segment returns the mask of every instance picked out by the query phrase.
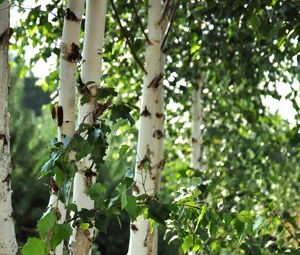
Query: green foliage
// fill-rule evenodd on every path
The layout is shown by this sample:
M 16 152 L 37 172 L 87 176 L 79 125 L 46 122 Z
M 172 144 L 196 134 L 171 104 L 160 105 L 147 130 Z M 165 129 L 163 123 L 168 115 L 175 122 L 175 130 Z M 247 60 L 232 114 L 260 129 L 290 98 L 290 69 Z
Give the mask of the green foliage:
M 36 238 L 29 238 L 27 242 L 22 249 L 22 255 L 45 255 L 47 254 L 46 249 L 46 245 L 44 241 L 40 239 Z
M 98 248 L 105 254 L 125 254 L 127 237 L 122 237 L 121 231 L 128 232 L 129 217 L 133 221 L 139 214 L 148 217 L 161 232 L 165 232 L 165 239 L 171 243 L 159 244 L 162 254 L 181 254 L 193 250 L 201 254 L 298 254 L 298 227 L 295 220 L 299 204 L 299 125 L 291 126 L 276 114 L 270 114 L 263 102 L 266 95 L 280 100 L 275 82 L 284 81 L 291 89 L 288 98 L 299 116 L 297 98 L 299 94 L 290 84 L 299 77 L 299 65 L 295 64 L 294 59 L 299 60 L 299 1 L 201 1 L 197 0 L 179 4 L 168 39 L 166 72 L 164 82 L 166 93 L 166 142 L 165 149 L 166 163 L 163 173 L 163 183 L 160 195 L 134 197 L 129 193 L 133 183 L 133 169 L 126 174 L 126 169 L 134 164 L 137 131 L 135 126 L 130 127 L 118 119 L 126 119 L 133 125 L 138 116 L 138 111 L 131 113 L 141 94 L 142 72 L 132 56 L 133 52 L 143 62 L 146 43 L 142 29 L 136 22 L 137 15 L 128 1 L 118 1 L 116 7 L 128 30 L 121 34 L 110 7 L 107 17 L 107 29 L 104 55 L 104 75 L 97 96 L 97 102 L 102 105 L 114 99 L 112 106 L 97 118 L 97 125 L 80 125 L 74 136 L 65 138 L 63 142 L 53 141 L 48 162 L 42 168 L 40 176 L 45 178 L 55 174 L 61 197 L 67 200 L 71 181 L 77 169 L 76 162 L 67 160 L 69 151 L 75 151 L 77 161 L 89 155 L 99 175 L 98 182 L 90 187 L 88 191 L 96 205 L 95 210 L 78 210 L 74 204 L 68 203 L 68 212 L 72 212 L 82 228 L 87 228 L 93 219 L 100 234 L 97 240 Z M 29 11 L 27 17 L 15 31 L 15 42 L 12 48 L 24 53 L 27 44 L 37 46 L 43 37 L 43 46 L 31 62 L 59 55 L 58 40 L 64 14 L 63 1 L 53 1 L 43 8 L 39 5 Z M 189 114 L 192 100 L 189 96 L 199 78 L 203 80 L 202 95 L 203 120 L 201 154 L 202 171 L 197 172 L 189 168 L 190 138 Z M 13 144 L 18 144 L 19 148 L 13 147 L 13 168 L 29 165 L 18 171 L 18 178 L 31 170 L 29 166 L 39 166 L 41 146 L 31 146 L 30 150 L 22 151 L 24 144 L 29 144 L 41 134 L 31 135 L 34 125 L 26 125 L 22 132 L 21 122 L 31 117 L 27 116 L 14 123 L 20 137 Z M 29 239 L 24 248 L 30 254 L 37 247 L 39 252 L 54 248 L 60 240 L 67 239 L 70 234 L 67 225 L 52 225 L 54 215 L 52 211 L 38 222 L 38 229 L 41 239 Z M 32 209 L 15 198 L 15 204 L 19 204 L 22 210 L 16 210 L 17 222 Z M 48 89 L 53 91 L 58 80 L 58 72 L 54 71 L 46 78 Z M 78 84 L 82 104 L 89 100 L 88 84 Z M 30 189 L 38 191 L 40 187 L 27 188 L 26 192 L 20 192 L 21 181 L 17 181 L 17 194 L 29 194 L 24 201 L 35 196 Z M 145 10 L 148 3 L 141 1 L 135 1 L 136 10 Z M 50 244 L 45 242 L 46 231 L 55 233 Z M 146 11 L 139 11 L 141 22 L 146 25 Z M 125 36 L 129 38 L 133 49 L 130 53 L 124 40 Z M 287 223 L 293 227 L 295 234 L 291 236 Z M 32 156 L 31 162 L 22 154 Z M 114 234 L 121 238 L 115 241 Z M 28 137 L 34 137 L 30 143 Z

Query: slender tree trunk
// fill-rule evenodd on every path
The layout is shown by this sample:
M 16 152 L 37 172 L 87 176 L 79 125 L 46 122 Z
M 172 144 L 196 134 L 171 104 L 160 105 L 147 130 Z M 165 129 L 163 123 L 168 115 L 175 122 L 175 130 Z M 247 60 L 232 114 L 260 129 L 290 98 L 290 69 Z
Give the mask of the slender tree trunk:
M 81 78 L 83 83 L 92 82 L 89 86 L 91 95 L 94 95 L 98 88 L 101 76 L 102 54 L 103 49 L 105 25 L 106 5 L 106 0 L 87 0 L 86 15 L 85 32 L 82 63 Z M 87 187 L 96 182 L 96 169 L 91 169 L 95 173 L 91 179 L 85 176 L 85 172 L 90 168 L 92 163 L 87 157 L 80 162 L 78 172 L 75 174 L 73 192 L 73 202 L 76 204 L 79 211 L 84 208 L 89 209 L 94 209 L 94 201 L 87 195 Z M 78 255 L 91 254 L 91 249 L 94 232 L 94 226 L 90 225 L 89 231 L 80 229 L 76 222 L 73 230 L 73 234 L 70 240 L 70 249 L 73 255 Z M 79 114 L 78 123 L 79 125 L 84 121 L 85 123 L 94 124 L 94 119 L 95 101 L 92 96 L 89 102 L 83 105 L 79 104 Z
M 10 148 L 9 125 L 8 100 L 9 67 L 8 62 L 8 50 L 10 33 L 9 22 L 9 5 L 7 0 L 5 0 L 0 6 L 0 225 L 1 229 L 0 240 L 0 254 L 11 255 L 15 255 L 18 249 L 16 241 L 13 219 L 12 220 L 11 187 L 11 163 Z
M 191 153 L 191 168 L 195 170 L 200 171 L 202 166 L 200 165 L 202 164 L 201 159 L 201 142 L 202 136 L 201 132 L 202 118 L 201 96 L 202 85 L 202 81 L 201 78 L 197 80 L 196 81 L 196 85 L 192 93 L 192 133 L 191 144 L 192 148 Z M 190 250 L 189 255 L 196 255 L 196 252 Z
M 81 22 L 84 5 L 84 0 L 69 0 L 67 6 L 64 22 L 61 46 L 60 62 L 59 79 L 60 77 L 59 95 L 58 112 L 60 116 L 58 116 L 58 140 L 62 141 L 66 135 L 70 137 L 75 133 L 75 95 L 76 73 L 76 67 L 77 63 L 80 59 L 79 45 Z M 54 208 L 59 216 L 58 223 L 64 223 L 66 216 L 66 210 L 65 205 L 58 197 L 59 191 L 55 191 L 52 187 L 49 203 L 49 207 Z M 63 255 L 63 242 L 56 248 L 54 255 Z
M 202 116 L 201 97 L 202 81 L 203 80 L 199 79 L 196 81 L 196 85 L 193 91 L 192 96 L 192 136 L 191 140 L 192 145 L 191 158 L 191 167 L 196 170 L 201 170 L 201 138 L 202 140 L 201 130 L 200 126 L 202 125 Z
M 163 139 L 164 135 L 163 128 L 163 88 L 162 84 L 163 76 L 163 68 L 164 58 L 161 50 L 162 34 L 162 30 L 159 22 L 161 18 L 161 13 L 162 9 L 160 0 L 149 0 L 148 19 L 149 38 L 152 43 L 147 45 L 146 52 L 146 72 L 144 79 L 141 107 L 137 152 L 137 160 L 135 172 L 135 185 L 133 191 L 133 195 L 140 195 L 144 193 L 151 195 L 159 191 L 160 173 L 163 166 Z M 148 220 L 146 220 L 140 215 L 135 222 L 131 223 L 128 255 L 153 255 L 157 254 L 157 231 L 151 232 L 151 228 Z

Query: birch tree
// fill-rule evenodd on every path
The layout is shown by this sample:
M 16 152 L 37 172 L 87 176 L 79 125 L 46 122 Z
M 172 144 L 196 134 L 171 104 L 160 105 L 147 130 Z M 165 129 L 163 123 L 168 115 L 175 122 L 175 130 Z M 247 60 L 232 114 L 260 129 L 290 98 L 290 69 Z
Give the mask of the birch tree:
M 90 92 L 89 102 L 82 105 L 79 99 L 79 107 L 78 126 L 82 123 L 94 124 L 95 118 L 94 116 L 97 109 L 97 105 L 95 99 L 101 76 L 102 53 L 103 49 L 105 25 L 106 4 L 106 0 L 88 0 L 86 7 L 86 14 L 85 31 L 81 76 L 82 83 L 88 86 L 89 94 Z M 87 156 L 79 162 L 78 171 L 75 175 L 74 179 L 73 194 L 73 202 L 76 204 L 79 211 L 84 208 L 87 209 L 94 209 L 94 202 L 87 193 L 88 187 L 95 183 L 96 177 L 96 171 L 95 167 L 91 167 L 92 163 Z M 80 228 L 76 221 L 70 241 L 70 248 L 73 255 L 90 254 L 94 233 L 94 226 L 90 223 L 88 231 Z M 90 168 L 93 173 L 92 177 L 88 177 L 87 172 Z
M 59 101 L 57 109 L 58 133 L 58 140 L 63 141 L 65 137 L 71 137 L 75 131 L 75 95 L 76 73 L 76 67 L 77 63 L 80 59 L 79 44 L 81 22 L 84 5 L 84 0 L 77 0 L 79 1 L 70 0 L 68 2 L 64 21 L 63 32 L 61 42 L 60 67 L 59 72 L 60 83 L 59 88 Z M 49 203 L 49 207 L 54 208 L 56 215 L 59 215 L 58 219 L 58 223 L 64 223 L 66 216 L 66 210 L 65 205 L 59 198 L 59 191 L 55 182 L 55 177 L 51 184 L 51 193 Z M 59 255 L 63 254 L 63 242 L 55 249 L 55 255 Z M 70 154 L 70 159 L 73 157 Z
M 8 55 L 9 39 L 11 31 L 9 25 L 9 5 L 7 0 L 3 1 L 0 1 L 0 224 L 1 228 L 0 243 L 0 254 L 15 255 L 18 249 L 16 241 L 13 219 L 12 220 L 11 187 L 11 164 L 10 147 L 9 124 L 8 101 L 8 92 L 9 74 Z
M 201 170 L 201 139 L 201 130 L 200 126 L 202 125 L 202 116 L 201 97 L 202 81 L 201 79 L 197 79 L 196 84 L 192 93 L 192 136 L 191 141 L 192 145 L 191 158 L 191 167 L 196 170 Z
M 162 52 L 161 48 L 162 38 L 162 30 L 160 24 L 162 16 L 161 0 L 150 0 L 148 12 L 148 28 L 149 32 L 148 37 L 150 41 L 147 46 L 146 51 L 146 72 L 144 77 L 141 106 L 137 151 L 137 159 L 135 171 L 135 184 L 133 190 L 133 194 L 137 196 L 145 193 L 149 195 L 153 195 L 158 191 L 160 179 L 160 171 L 163 165 L 162 146 L 163 130 L 163 90 L 162 81 L 163 77 Z M 139 254 L 157 254 L 157 231 L 152 232 L 149 221 L 143 218 L 143 216 L 139 216 L 131 225 L 130 230 L 130 235 L 128 255 Z

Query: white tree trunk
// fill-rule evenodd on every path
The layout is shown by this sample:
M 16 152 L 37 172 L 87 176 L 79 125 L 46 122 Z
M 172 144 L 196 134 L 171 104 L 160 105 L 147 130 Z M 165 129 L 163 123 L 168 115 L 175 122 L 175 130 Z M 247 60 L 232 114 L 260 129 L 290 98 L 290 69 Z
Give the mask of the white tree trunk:
M 95 95 L 95 91 L 99 86 L 101 76 L 102 56 L 104 38 L 106 7 L 106 0 L 87 0 L 86 15 L 85 32 L 82 63 L 81 78 L 83 83 L 94 82 L 88 86 L 92 95 Z M 73 202 L 76 204 L 79 211 L 83 208 L 90 209 L 94 209 L 94 201 L 88 196 L 87 191 L 88 186 L 96 182 L 96 169 L 91 169 L 95 173 L 91 180 L 85 176 L 85 172 L 90 168 L 92 162 L 89 161 L 87 156 L 80 162 L 77 173 L 75 174 L 73 190 Z M 73 234 L 70 240 L 70 249 L 73 255 L 78 255 L 91 254 L 91 250 L 94 233 L 94 227 L 92 224 L 89 230 L 83 230 L 76 225 L 73 230 Z M 93 124 L 94 120 L 93 115 L 95 108 L 95 101 L 93 97 L 91 97 L 90 101 L 82 106 L 79 101 L 79 109 L 78 126 L 83 122 Z
M 77 63 L 80 59 L 79 46 L 81 23 L 85 0 L 69 0 L 67 6 L 63 29 L 61 44 L 60 64 L 59 77 L 60 81 L 59 88 L 59 100 L 58 107 L 61 107 L 63 113 L 62 120 L 62 125 L 58 127 L 58 140 L 62 141 L 65 136 L 72 136 L 75 131 L 75 97 L 76 75 L 76 69 Z M 58 223 L 64 223 L 66 216 L 66 210 L 65 205 L 58 197 L 58 192 L 53 189 L 52 188 L 48 207 L 54 208 L 60 216 Z M 62 243 L 56 247 L 54 254 L 57 255 L 63 255 L 63 243 Z
M 200 126 L 202 125 L 202 115 L 201 98 L 202 80 L 200 79 L 195 82 L 197 83 L 192 93 L 192 136 L 191 141 L 192 145 L 191 158 L 191 167 L 196 170 L 201 170 L 201 141 L 202 137 L 201 130 Z
M 194 87 L 192 94 L 192 126 L 191 147 L 192 147 L 191 154 L 191 164 L 190 164 L 192 169 L 200 171 L 202 166 L 200 165 L 202 164 L 201 159 L 201 150 L 202 136 L 201 132 L 202 118 L 201 94 L 202 86 L 202 82 L 201 77 L 200 79 L 196 80 L 196 87 Z M 196 252 L 190 250 L 189 255 L 196 255 Z
M 9 24 L 9 5 L 7 0 L 5 0 L 0 6 L 0 225 L 1 229 L 0 240 L 0 254 L 11 255 L 15 255 L 18 249 L 16 241 L 13 219 L 12 220 L 11 187 L 11 165 L 10 148 L 9 125 L 8 100 L 9 67 L 8 62 L 8 50 L 10 33 Z
M 162 9 L 160 0 L 149 0 L 148 19 L 149 38 L 152 43 L 147 45 L 146 52 L 146 72 L 144 79 L 141 107 L 137 152 L 137 161 L 135 171 L 135 182 L 133 194 L 137 196 L 144 193 L 151 195 L 159 191 L 160 173 L 163 166 L 163 139 L 164 135 L 163 126 L 163 87 L 162 83 L 163 77 L 163 68 L 164 58 L 161 50 L 162 34 L 162 30 L 159 22 L 161 18 L 161 13 Z M 157 231 L 151 232 L 149 221 L 140 216 L 135 221 L 131 223 L 128 255 L 153 255 L 157 254 Z

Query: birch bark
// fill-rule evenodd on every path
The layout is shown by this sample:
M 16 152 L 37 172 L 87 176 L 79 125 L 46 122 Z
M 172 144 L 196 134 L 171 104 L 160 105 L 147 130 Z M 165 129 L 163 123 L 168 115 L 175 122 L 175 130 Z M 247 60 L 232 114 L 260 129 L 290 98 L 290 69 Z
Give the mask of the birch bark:
M 201 130 L 200 126 L 202 125 L 202 115 L 201 102 L 201 98 L 202 80 L 200 79 L 196 81 L 196 86 L 193 91 L 192 96 L 192 139 L 191 144 L 192 142 L 191 161 L 191 167 L 196 170 L 201 170 Z
M 162 9 L 160 0 L 149 0 L 148 19 L 148 28 L 149 32 L 148 36 L 151 43 L 147 45 L 146 52 L 146 73 L 144 77 L 142 97 L 137 152 L 137 159 L 135 171 L 135 182 L 133 194 L 137 196 L 144 193 L 151 195 L 159 191 L 160 174 L 163 164 L 163 121 L 164 117 L 163 112 L 163 88 L 162 84 L 163 76 L 163 55 L 161 50 L 162 34 L 162 30 L 159 23 L 161 19 L 161 13 Z M 152 255 L 157 254 L 157 231 L 151 232 L 149 221 L 140 216 L 135 221 L 131 223 L 128 255 Z
M 67 136 L 72 136 L 75 131 L 75 95 L 76 73 L 76 67 L 77 63 L 80 59 L 79 44 L 81 23 L 85 0 L 69 0 L 67 6 L 64 22 L 61 43 L 60 63 L 59 76 L 60 81 L 59 88 L 59 101 L 58 106 L 61 110 L 59 111 L 62 116 L 57 117 L 62 119 L 62 123 L 59 123 L 58 132 L 58 140 L 61 141 Z M 66 208 L 64 203 L 59 199 L 58 194 L 59 192 L 52 188 L 51 187 L 49 203 L 48 207 L 53 207 L 59 217 L 58 223 L 64 223 L 66 216 Z M 63 255 L 63 242 L 56 247 L 54 255 Z
M 8 100 L 9 67 L 8 62 L 8 52 L 10 32 L 9 23 L 9 5 L 7 0 L 6 0 L 0 4 L 0 224 L 1 228 L 0 241 L 0 254 L 13 255 L 17 254 L 18 247 L 16 241 L 13 219 L 12 220 L 11 187 L 11 163 L 10 148 L 9 125 Z
M 99 86 L 101 76 L 102 56 L 103 46 L 104 40 L 105 20 L 107 0 L 87 0 L 86 13 L 85 32 L 82 63 L 81 76 L 82 81 L 85 85 L 88 82 L 95 82 L 89 85 L 91 95 L 95 95 L 96 90 Z M 94 173 L 93 177 L 88 177 L 84 174 L 90 167 L 92 163 L 87 157 L 80 162 L 77 173 L 75 174 L 73 190 L 73 202 L 76 204 L 79 211 L 84 208 L 89 209 L 94 209 L 94 202 L 87 193 L 87 189 L 91 184 L 95 183 L 96 177 L 96 169 L 91 169 Z M 70 249 L 73 255 L 78 255 L 91 254 L 91 249 L 94 232 L 94 227 L 92 224 L 88 230 L 82 230 L 75 222 L 72 236 L 70 240 Z M 82 106 L 79 102 L 79 109 L 78 126 L 84 121 L 85 123 L 94 124 L 95 99 L 91 97 L 90 101 Z
M 201 78 L 196 81 L 196 85 L 192 93 L 192 129 L 191 148 L 192 146 L 191 155 L 191 168 L 195 170 L 200 171 L 202 166 L 200 165 L 202 164 L 201 159 L 201 142 L 202 136 L 201 132 L 202 118 L 201 96 L 202 85 L 202 81 Z M 191 251 L 187 254 L 192 255 L 196 255 L 196 251 Z

